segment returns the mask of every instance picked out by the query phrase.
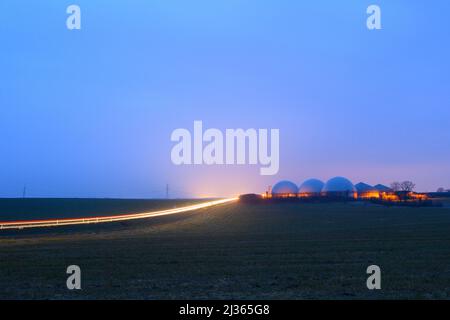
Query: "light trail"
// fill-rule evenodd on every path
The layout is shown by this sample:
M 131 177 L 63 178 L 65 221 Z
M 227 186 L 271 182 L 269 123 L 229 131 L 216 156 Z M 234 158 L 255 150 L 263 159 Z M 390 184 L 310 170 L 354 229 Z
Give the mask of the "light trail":
M 76 218 L 48 219 L 21 221 L 8 221 L 0 222 L 0 230 L 9 229 L 22 229 L 26 228 L 49 227 L 59 226 L 76 225 L 96 223 L 101 223 L 121 221 L 140 219 L 169 215 L 201 209 L 232 202 L 237 201 L 237 197 L 232 198 L 210 201 L 194 205 L 184 206 L 184 207 L 162 210 L 133 214 L 126 214 L 107 216 Z

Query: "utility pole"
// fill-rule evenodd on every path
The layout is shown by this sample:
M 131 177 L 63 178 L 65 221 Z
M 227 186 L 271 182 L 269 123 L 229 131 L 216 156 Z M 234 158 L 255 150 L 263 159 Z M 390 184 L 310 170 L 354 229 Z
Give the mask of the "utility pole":
M 166 199 L 169 199 L 169 184 L 166 184 Z
M 23 189 L 23 195 L 22 193 L 23 198 L 26 198 L 26 184 Z

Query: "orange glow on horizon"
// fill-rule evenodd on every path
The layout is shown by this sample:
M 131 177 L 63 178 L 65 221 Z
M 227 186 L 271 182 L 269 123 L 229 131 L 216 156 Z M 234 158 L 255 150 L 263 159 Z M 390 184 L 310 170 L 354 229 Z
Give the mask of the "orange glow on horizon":
M 358 194 L 358 198 L 363 199 L 379 199 L 381 196 L 379 191 L 369 191 L 367 192 L 363 192 Z

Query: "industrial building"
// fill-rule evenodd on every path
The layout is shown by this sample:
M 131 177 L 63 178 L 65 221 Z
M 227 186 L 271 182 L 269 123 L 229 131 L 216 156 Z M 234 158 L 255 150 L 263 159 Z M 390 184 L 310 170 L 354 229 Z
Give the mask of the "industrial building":
M 359 199 L 379 199 L 381 196 L 382 191 L 381 191 L 374 187 L 365 183 L 361 182 L 355 185 Z
M 338 176 L 330 179 L 325 183 L 318 179 L 311 178 L 306 180 L 298 187 L 295 183 L 288 180 L 281 181 L 275 184 L 272 189 L 261 196 L 264 198 L 285 199 L 292 198 L 301 199 L 342 200 L 352 200 L 356 199 L 388 202 L 407 201 L 422 201 L 427 200 L 426 195 L 412 192 L 405 192 L 399 191 L 395 192 L 389 187 L 379 184 L 374 186 L 361 182 L 355 185 L 347 178 Z
M 271 197 L 274 198 L 293 198 L 297 197 L 298 192 L 298 188 L 296 184 L 290 181 L 284 180 L 283 180 L 274 185 L 271 191 Z
M 320 196 L 323 188 L 325 184 L 321 180 L 315 179 L 308 179 L 301 184 L 298 191 L 298 196 L 301 197 L 316 197 Z
M 274 185 L 270 193 L 266 193 L 268 197 L 275 198 L 294 198 L 298 197 L 302 198 L 311 197 L 346 198 L 357 198 L 357 191 L 351 181 L 343 177 L 334 177 L 325 183 L 317 179 L 309 179 L 303 182 L 298 189 L 296 184 L 290 181 L 286 180 L 281 181 Z
M 356 189 L 351 181 L 346 178 L 342 177 L 334 177 L 327 181 L 325 185 L 322 190 L 322 195 L 327 197 L 334 198 L 357 198 L 357 193 Z

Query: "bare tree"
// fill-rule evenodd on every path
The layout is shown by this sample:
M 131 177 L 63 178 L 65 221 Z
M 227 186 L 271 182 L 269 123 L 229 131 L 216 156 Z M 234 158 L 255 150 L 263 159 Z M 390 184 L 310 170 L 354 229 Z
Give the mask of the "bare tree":
M 413 182 L 409 181 L 403 181 L 400 185 L 400 187 L 402 191 L 406 191 L 409 192 L 414 190 L 415 186 L 415 184 Z
M 441 187 L 437 189 L 438 194 L 439 193 L 441 193 L 445 192 L 445 189 Z
M 396 181 L 395 181 L 391 183 L 390 186 L 392 190 L 396 192 L 396 191 L 400 191 L 401 189 L 401 183 Z

